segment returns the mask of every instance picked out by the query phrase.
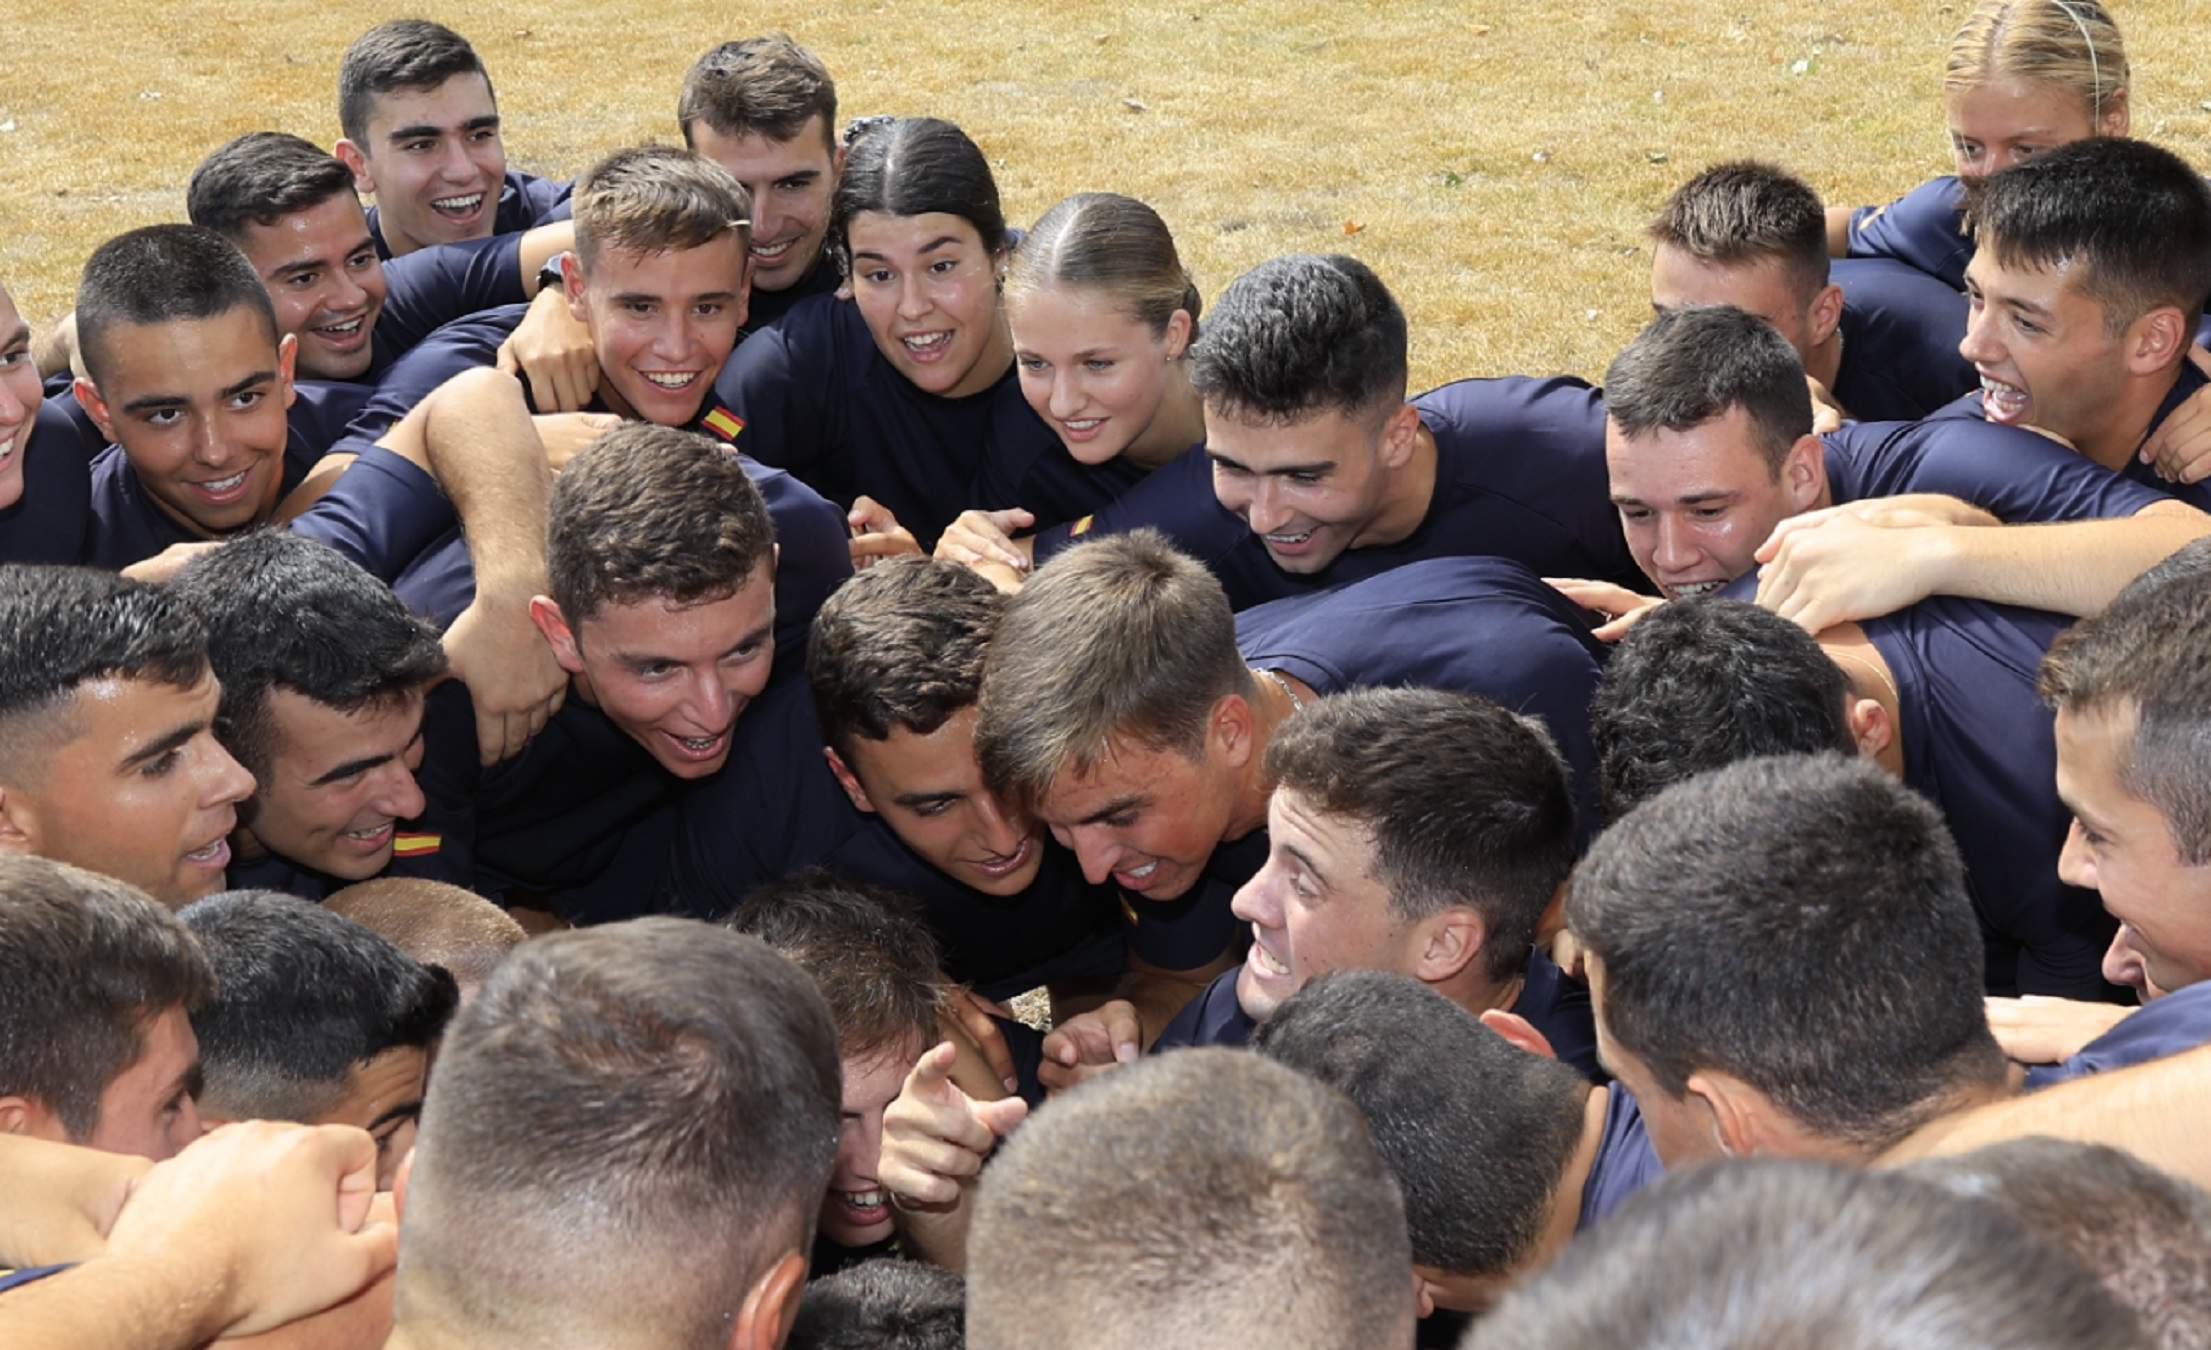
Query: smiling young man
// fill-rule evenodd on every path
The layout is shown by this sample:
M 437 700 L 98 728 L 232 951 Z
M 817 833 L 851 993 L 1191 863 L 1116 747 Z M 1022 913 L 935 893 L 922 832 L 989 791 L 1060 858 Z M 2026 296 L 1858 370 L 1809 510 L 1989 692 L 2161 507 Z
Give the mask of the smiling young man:
M 270 891 L 234 890 L 193 903 L 177 915 L 196 937 L 215 975 L 215 995 L 191 1013 L 204 1071 L 199 1108 L 208 1125 L 255 1119 L 358 1126 L 377 1140 L 377 1188 L 388 1190 L 413 1141 L 433 1048 L 458 1002 L 455 981 L 447 971 L 415 962 L 374 932 L 311 901 Z
M 1262 264 L 1231 283 L 1210 307 L 1192 354 L 1191 381 L 1203 401 L 1207 441 L 1154 472 L 1111 505 L 1077 522 L 1039 533 L 1034 550 L 1039 564 L 1081 536 L 1154 527 L 1217 573 L 1236 609 L 1368 577 L 1421 559 L 1478 554 L 1508 558 L 1544 575 L 1596 577 L 1633 584 L 1635 569 L 1602 502 L 1604 411 L 1600 393 L 1578 380 L 1510 378 L 1457 381 L 1407 401 L 1407 332 L 1404 314 L 1382 281 L 1361 262 L 1338 255 L 1288 255 Z
M 442 801 L 434 812 L 412 774 L 421 759 L 425 699 L 448 665 L 435 628 L 410 614 L 387 587 L 325 546 L 296 534 L 264 530 L 195 559 L 170 584 L 207 625 L 210 663 L 223 689 L 215 723 L 218 740 L 257 778 L 256 792 L 241 809 L 228 877 L 231 888 L 268 889 L 319 899 L 341 886 L 386 873 L 468 879 L 468 859 L 443 852 L 441 821 L 468 807 Z
M 200 1080 L 199 1051 L 189 1017 L 214 996 L 215 976 L 191 932 L 131 884 L 48 860 L 0 855 L 0 1022 L 10 1033 L 0 1040 L 0 1130 L 160 1160 L 174 1155 L 202 1133 L 195 1102 Z
M 822 61 L 782 33 L 723 43 L 701 56 L 684 77 L 676 117 L 687 148 L 725 167 L 747 190 L 752 209 L 750 329 L 771 325 L 801 299 L 835 291 L 843 277 L 824 246 L 831 221 L 831 199 L 846 155 L 837 138 L 837 103 L 834 83 Z
M 205 629 L 183 600 L 157 587 L 86 568 L 12 566 L 0 570 L 0 851 L 37 854 L 116 877 L 173 906 L 222 888 L 237 804 L 250 796 L 255 782 L 212 734 L 220 690 L 209 667 Z
M 423 19 L 400 19 L 373 27 L 348 46 L 338 71 L 338 119 L 344 135 L 334 152 L 350 172 L 359 192 L 377 198 L 366 219 L 377 253 L 385 259 L 410 254 L 425 247 L 516 233 L 557 219 L 569 186 L 508 169 L 495 96 L 486 69 L 470 44 L 452 29 Z

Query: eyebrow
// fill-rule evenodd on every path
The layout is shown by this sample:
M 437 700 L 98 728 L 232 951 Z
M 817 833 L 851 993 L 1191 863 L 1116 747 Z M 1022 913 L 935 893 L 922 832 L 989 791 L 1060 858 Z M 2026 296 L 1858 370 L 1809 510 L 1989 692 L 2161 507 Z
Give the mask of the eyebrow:
M 623 304 L 644 302 L 658 304 L 673 298 L 687 303 L 697 303 L 709 300 L 727 302 L 734 301 L 736 293 L 730 290 L 717 290 L 684 297 L 668 297 L 648 292 L 621 292 L 612 297 L 613 302 Z
M 2005 297 L 2000 302 L 2007 308 L 2017 312 L 2025 313 L 2031 316 L 2047 318 L 2053 316 L 2053 311 L 2046 306 L 2030 301 L 2013 297 Z
M 1077 825 L 1087 825 L 1096 823 L 1108 817 L 1145 804 L 1147 798 L 1139 792 L 1113 799 L 1101 807 L 1076 821 Z
M 366 1131 L 372 1133 L 383 1126 L 407 1119 L 419 1117 L 423 1104 L 420 1098 L 396 1104 L 382 1112 L 365 1127 Z
M 27 322 L 19 322 L 16 328 L 9 334 L 4 342 L 0 342 L 0 348 L 11 348 L 17 344 L 27 342 L 31 331 Z
M 386 141 L 395 143 L 404 140 L 443 135 L 444 128 L 429 124 L 415 124 L 394 129 L 387 134 Z M 500 118 L 495 114 L 468 119 L 457 128 L 464 132 L 485 129 L 496 129 L 500 124 Z
M 1304 851 L 1292 844 L 1284 843 L 1280 847 L 1325 886 L 1331 886 L 1326 872 Z
M 193 1062 L 178 1074 L 170 1083 L 160 1099 L 164 1103 L 175 1099 L 181 1094 L 197 1099 L 204 1093 L 204 1066 L 202 1060 L 195 1058 Z
M 199 721 L 176 728 L 125 759 L 119 766 L 119 772 L 128 772 L 140 765 L 160 757 L 182 746 L 198 735 L 208 730 L 209 722 Z
M 1221 452 L 1208 448 L 1205 455 L 1213 464 L 1249 473 L 1259 472 L 1269 476 L 1285 476 L 1299 474 L 1317 474 L 1331 471 L 1336 467 L 1333 461 L 1322 461 L 1292 464 L 1274 467 L 1261 471 L 1252 468 Z
M 309 788 L 324 786 L 395 760 L 398 756 L 392 752 L 344 762 L 308 783 Z
M 923 791 L 919 792 L 902 793 L 893 798 L 894 803 L 911 808 L 938 802 L 950 802 L 959 800 L 965 796 L 964 792 L 950 791 Z
M 137 412 L 189 405 L 189 399 L 183 395 L 162 393 L 146 395 L 124 404 L 123 412 Z M 274 369 L 255 372 L 221 390 L 217 397 L 227 399 L 248 391 L 258 385 L 271 382 L 277 377 Z
M 934 239 L 914 251 L 917 255 L 926 254 L 948 245 L 956 245 L 961 241 L 955 236 L 946 235 Z M 864 258 L 887 262 L 892 260 L 886 255 L 877 251 L 859 250 L 854 253 L 854 258 Z
M 686 663 L 669 656 L 647 650 L 635 653 L 616 647 L 610 654 L 617 662 L 633 666 L 640 666 L 663 663 L 680 665 Z M 725 657 L 748 645 L 756 645 L 766 640 L 773 630 L 773 623 L 759 626 L 743 635 L 720 655 Z
M 1728 490 L 1712 489 L 1682 495 L 1672 499 L 1672 505 L 1698 505 L 1732 499 L 1736 494 Z M 1643 507 L 1649 505 L 1641 499 L 1624 493 L 1612 493 L 1609 500 L 1616 506 L 1628 506 Z

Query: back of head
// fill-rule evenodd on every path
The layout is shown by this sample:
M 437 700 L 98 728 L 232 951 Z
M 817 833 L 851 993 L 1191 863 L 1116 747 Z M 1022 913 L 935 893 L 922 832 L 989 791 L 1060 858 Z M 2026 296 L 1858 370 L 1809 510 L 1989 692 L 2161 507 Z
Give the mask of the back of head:
M 1363 263 L 1345 255 L 1293 254 L 1266 261 L 1235 279 L 1221 292 L 1193 354 L 1191 381 L 1208 408 L 1241 422 L 1279 426 L 1331 411 L 1347 417 L 1378 418 L 1404 400 L 1408 376 L 1408 340 L 1405 314 L 1381 279 Z
M 2082 620 L 2052 643 L 2038 677 L 2041 696 L 2061 713 L 2134 716 L 2134 733 L 2119 758 L 2120 782 L 2161 812 L 2183 863 L 2196 867 L 2211 861 L 2211 540 L 2186 546 L 2132 582 L 2101 614 Z
M 1709 167 L 1672 192 L 1647 230 L 1658 245 L 1671 247 L 1702 263 L 1724 266 L 1747 265 L 1773 261 L 1785 266 L 1807 299 L 1828 281 L 1829 271 L 1824 215 L 1819 197 L 1805 181 L 1775 166 L 1753 160 L 1737 160 Z
M 2114 336 L 2154 308 L 2178 308 L 2191 332 L 2211 288 L 2211 187 L 2182 159 L 2161 147 L 2128 138 L 2100 137 L 2077 141 L 2037 154 L 1982 181 L 1972 204 L 1977 240 L 2005 268 L 2063 272 L 2075 287 L 2105 306 L 2105 329 Z
M 1557 1350 L 1771 1350 L 1775 1347 L 1818 1347 L 1823 1350 L 2139 1350 L 2140 1328 L 2078 1264 L 1996 1210 L 1899 1175 L 1805 1161 L 1737 1160 L 1669 1174 L 1570 1247 L 1555 1264 L 1509 1293 L 1462 1343 L 1462 1350 L 1541 1346 Z
M 1876 1153 L 1972 1092 L 2001 1083 L 2005 1064 L 1989 1032 L 1981 992 L 1982 946 L 1959 855 L 1936 809 L 1919 795 L 1865 761 L 1820 755 L 1767 757 L 1731 764 L 1667 788 L 1610 826 L 1575 872 L 1567 905 L 1568 924 L 1600 967 L 1603 1020 L 1615 1044 L 1643 1062 L 1665 1094 L 1681 1097 L 1693 1071 L 1723 1071 L 1757 1090 L 1806 1129 L 1838 1144 Z
M 431 91 L 455 75 L 474 73 L 489 78 L 482 61 L 467 40 L 446 26 L 424 19 L 399 19 L 380 24 L 353 40 L 342 57 L 338 79 L 338 116 L 344 137 L 359 143 L 368 139 L 368 122 L 378 96 L 395 91 Z
M 855 217 L 864 211 L 904 217 L 944 213 L 962 218 L 973 228 L 986 252 L 997 254 L 1005 247 L 1006 228 L 998 191 L 986 156 L 967 134 L 951 122 L 926 116 L 857 121 L 847 132 L 847 158 L 834 193 L 830 245 L 847 277 L 852 273 L 848 232 Z
M 1063 1095 L 1012 1136 L 982 1176 L 970 1232 L 968 1338 L 975 1350 L 1055 1347 L 1064 1350 L 1147 1350 L 1154 1346 L 1279 1349 L 1409 1344 L 1413 1318 L 1404 1212 L 1398 1192 L 1356 1109 L 1336 1093 L 1281 1065 L 1235 1049 L 1194 1049 L 1140 1061 Z
M 1581 1135 L 1588 1085 L 1572 1067 L 1516 1048 L 1448 999 L 1407 976 L 1375 971 L 1333 971 L 1310 982 L 1261 1023 L 1252 1042 L 1259 1052 L 1345 1094 L 1362 1113 L 1378 1150 L 1403 1194 L 1413 1262 L 1444 1272 L 1505 1280 L 1532 1258 L 1566 1166 Z
M 1812 407 L 1801 360 L 1785 338 L 1768 321 L 1731 306 L 1679 305 L 1657 316 L 1615 359 L 1606 373 L 1604 393 L 1608 420 L 1629 439 L 1690 430 L 1741 408 L 1755 428 L 1771 474 L 1777 478 L 1791 446 L 1812 431 Z
M 441 967 L 454 975 L 464 1001 L 472 996 L 503 957 L 526 939 L 525 929 L 496 904 L 458 886 L 421 878 L 386 876 L 346 887 L 325 899 L 325 908 L 373 930 L 417 962 Z
M 1666 604 L 1646 614 L 1617 646 L 1591 703 L 1592 735 L 1599 761 L 1600 785 L 1607 818 L 1616 819 L 1663 788 L 1712 768 L 1761 755 L 1829 751 L 1854 755 L 1856 747 L 1844 706 L 1850 688 L 1841 669 L 1800 626 L 1746 602 L 1694 597 Z
M 854 738 L 882 741 L 900 729 L 923 736 L 938 731 L 952 716 L 975 705 L 980 691 L 984 660 L 1005 602 L 1001 593 L 969 568 L 930 559 L 898 557 L 857 572 L 838 586 L 811 621 L 807 651 L 807 672 L 824 741 L 849 759 Z
M 394 705 L 445 672 L 446 657 L 436 628 L 412 614 L 384 583 L 325 544 L 285 530 L 271 528 L 243 536 L 193 560 L 168 585 L 198 612 L 207 627 L 210 663 L 223 688 L 215 726 L 226 749 L 259 778 L 279 745 L 269 697 L 274 688 L 286 689 L 344 713 Z
M 1563 761 L 1541 725 L 1478 695 L 1427 689 L 1352 690 L 1322 699 L 1278 729 L 1266 750 L 1267 775 L 1314 809 L 1361 822 L 1372 837 L 1378 880 L 1387 888 L 1395 918 L 1413 923 L 1455 905 L 1471 906 L 1483 920 L 1482 945 L 1489 978 L 1504 981 L 1522 972 L 1539 919 L 1572 865 L 1575 843 L 1573 802 Z
M 807 869 L 754 890 L 724 922 L 731 929 L 760 939 L 810 977 L 827 1006 L 838 1033 L 840 1055 L 848 1062 L 868 1057 L 874 1052 L 913 1055 L 938 1040 L 937 1011 L 946 991 L 936 942 L 913 900 L 886 888 L 842 879 L 822 869 Z
M 1203 752 L 1209 711 L 1225 695 L 1250 693 L 1252 679 L 1235 644 L 1234 617 L 1219 580 L 1156 531 L 1145 529 L 1078 545 L 1041 566 L 1006 607 L 984 665 L 975 743 L 984 777 L 994 789 L 1033 803 L 1062 771 L 1086 772 L 1118 736 L 1195 757 Z
M 1944 87 L 1952 95 L 2006 79 L 2059 87 L 2074 97 L 2093 122 L 2100 123 L 2107 110 L 2127 93 L 2130 82 L 2129 64 L 2120 30 L 2101 0 L 1980 0 L 1955 34 L 1946 57 Z
M 355 192 L 353 173 L 337 157 L 294 134 L 256 131 L 235 138 L 205 157 L 193 172 L 187 187 L 187 215 L 191 224 L 239 241 L 249 225 L 271 226 L 281 217 L 312 208 L 342 193 Z
M 840 1090 L 835 1034 L 826 1009 L 804 975 L 758 941 L 687 919 L 651 918 L 539 937 L 514 951 L 448 1032 L 425 1106 L 402 1225 L 408 1262 L 398 1278 L 397 1316 L 482 1345 L 723 1344 L 748 1288 L 789 1253 L 804 1253 L 838 1142 Z
M 961 1276 L 941 1268 L 912 1261 L 885 1258 L 868 1261 L 810 1282 L 786 1343 L 786 1350 L 964 1350 L 965 1282 Z
M 2099 1279 L 2107 1293 L 2139 1316 L 2154 1347 L 2179 1350 L 2211 1344 L 2211 1194 L 2116 1149 L 2049 1138 L 2028 1138 L 1986 1146 L 1968 1153 L 1924 1159 L 1907 1169 L 1912 1175 L 1963 1196 L 1993 1202 L 2035 1233 L 2069 1253 Z
M 424 966 L 366 927 L 304 899 L 267 890 L 220 893 L 187 906 L 178 916 L 197 937 L 216 975 L 216 996 L 192 1015 L 205 1070 L 204 1111 L 227 1119 L 319 1120 L 346 1091 L 349 1070 L 392 1048 L 428 1050 L 454 1011 L 457 995 L 453 977 L 443 970 Z
M 699 248 L 734 230 L 742 245 L 750 245 L 751 207 L 748 191 L 720 164 L 687 150 L 661 146 L 641 146 L 614 151 L 577 179 L 572 196 L 576 251 L 587 272 L 604 249 L 644 256 Z
M 829 72 L 819 59 L 781 32 L 716 45 L 697 60 L 685 76 L 679 96 L 677 120 L 687 147 L 696 147 L 696 126 L 701 124 L 725 137 L 756 135 L 778 142 L 790 142 L 814 117 L 820 117 L 823 135 L 834 141 L 838 98 Z
M 681 606 L 726 598 L 765 571 L 774 547 L 773 527 L 765 503 L 736 454 L 703 434 L 631 421 L 604 434 L 571 460 L 555 483 L 548 511 L 547 548 L 550 593 L 573 629 L 606 605 L 658 600 Z
M 1005 291 L 1009 299 L 1037 290 L 1060 287 L 1096 291 L 1112 298 L 1131 318 L 1161 336 L 1176 310 L 1186 311 L 1194 326 L 1202 310 L 1202 298 L 1180 259 L 1170 230 L 1155 210 L 1143 202 L 1120 194 L 1087 192 L 1064 199 L 1045 211 L 1014 250 L 1006 274 Z
M 110 239 L 91 254 L 81 275 L 75 303 L 78 348 L 93 382 L 98 385 L 110 368 L 111 336 L 119 327 L 212 319 L 244 306 L 263 320 L 272 352 L 279 342 L 276 318 L 265 287 L 237 246 L 219 234 L 199 226 L 167 224 L 143 227 Z
M 129 884 L 50 860 L 0 852 L 0 1098 L 19 1097 L 35 1102 L 58 1119 L 70 1139 L 87 1143 L 99 1128 L 102 1092 L 143 1053 L 142 1031 L 149 1020 L 172 1008 L 194 1012 L 215 995 L 215 976 L 198 943 L 177 917 Z
M 74 696 L 80 685 L 103 678 L 147 680 L 189 689 L 206 676 L 208 665 L 206 630 L 187 605 L 167 589 L 87 568 L 11 565 L 0 570 L 0 787 L 32 788 L 45 780 L 49 752 L 77 735 Z

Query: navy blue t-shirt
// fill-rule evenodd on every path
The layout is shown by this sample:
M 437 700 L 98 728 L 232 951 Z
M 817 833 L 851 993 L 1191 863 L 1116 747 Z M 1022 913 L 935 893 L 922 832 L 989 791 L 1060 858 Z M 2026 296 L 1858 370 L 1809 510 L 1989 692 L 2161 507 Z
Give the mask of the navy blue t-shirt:
M 77 563 L 83 554 L 90 516 L 90 470 L 75 426 L 64 411 L 43 403 L 36 414 L 32 432 L 21 453 L 22 493 L 18 501 L 0 511 L 0 563 Z
M 824 246 L 811 268 L 791 287 L 774 291 L 763 290 L 756 285 L 750 290 L 744 332 L 748 335 L 780 323 L 785 316 L 801 302 L 816 296 L 831 295 L 839 288 L 843 279 L 840 268 Z
M 1862 207 L 1851 212 L 1848 257 L 1894 259 L 1940 281 L 1955 292 L 1964 291 L 1965 271 L 1976 247 L 1963 219 L 1964 191 L 1959 179 L 1951 174 L 1931 179 L 1885 207 Z
M 668 870 L 671 910 L 711 920 L 735 909 L 760 885 L 817 864 L 852 879 L 886 886 L 917 899 L 940 942 L 946 973 L 991 997 L 1009 996 L 1057 978 L 1118 976 L 1125 964 L 1125 923 L 1112 888 L 1088 885 L 1071 855 L 1047 842 L 1037 879 L 1018 896 L 997 897 L 975 890 L 938 869 L 908 849 L 878 815 L 857 810 L 827 767 L 811 692 L 802 670 L 783 675 L 746 711 L 735 732 L 729 763 L 722 772 L 689 788 L 678 809 L 674 855 Z M 1218 955 L 1217 949 L 1188 964 L 1200 965 Z
M 1852 422 L 1822 437 L 1830 495 L 1836 504 L 1911 493 L 1941 493 L 1986 509 L 2007 524 L 2127 517 L 2168 496 L 2164 491 L 2110 472 L 2048 438 L 2021 428 L 1999 426 L 1947 410 L 1922 422 Z
M 399 823 L 395 833 L 395 852 L 377 877 L 414 877 L 471 887 L 476 879 L 463 839 L 456 837 L 452 851 L 446 849 L 445 813 L 434 803 L 416 818 Z M 268 890 L 319 902 L 356 882 L 321 872 L 274 853 L 265 853 L 251 860 L 234 861 L 226 871 L 226 888 Z
M 74 394 L 75 375 L 71 370 L 65 370 L 42 380 L 42 391 L 44 402 L 67 416 L 80 441 L 83 457 L 88 460 L 103 450 L 109 441 Z
M 2164 495 L 2168 495 L 2200 510 L 2211 511 L 2211 480 L 2190 484 L 2166 481 L 2158 477 L 2150 466 L 2141 462 L 2137 454 L 2130 456 L 2124 467 L 2117 471 L 2119 476 Z M 2182 361 L 2173 383 L 2135 448 L 2137 452 L 2163 422 L 2186 400 L 2211 382 L 2191 361 Z M 1933 414 L 1932 420 L 1986 423 L 1984 404 L 1977 390 L 1954 401 Z
M 1592 1004 L 1585 989 L 1565 975 L 1543 952 L 1531 949 L 1523 989 L 1509 1010 L 1527 1021 L 1550 1040 L 1559 1059 L 1597 1082 L 1605 1077 L 1597 1062 Z M 1257 1024 L 1241 1007 L 1235 991 L 1241 966 L 1220 974 L 1173 1018 L 1151 1047 L 1151 1053 L 1182 1048 L 1214 1046 L 1239 1047 L 1248 1044 Z
M 506 172 L 496 207 L 491 239 L 514 234 L 553 221 L 567 218 L 573 183 L 539 177 L 511 169 Z M 366 208 L 368 227 L 379 257 L 387 261 L 394 260 L 380 227 L 378 207 L 371 205 Z
M 926 393 L 912 384 L 880 353 L 855 302 L 816 296 L 790 308 L 778 323 L 747 338 L 733 353 L 714 385 L 713 403 L 739 426 L 725 437 L 759 461 L 790 470 L 827 497 L 846 506 L 863 493 L 884 504 L 926 545 L 965 509 L 1022 506 L 1048 525 L 1075 518 L 1112 502 L 1143 476 L 1142 470 L 1117 460 L 1098 466 L 1079 465 L 1023 397 L 1013 365 L 989 389 L 957 399 Z
M 520 238 L 513 234 L 433 246 L 382 263 L 388 293 L 372 334 L 372 361 L 359 382 L 375 385 L 398 359 L 446 324 L 484 310 L 526 302 L 528 298 L 520 271 Z
M 148 491 L 119 444 L 109 446 L 92 462 L 90 491 L 91 527 L 86 559 L 91 565 L 118 570 L 156 555 L 172 544 L 201 541 L 205 538 L 168 514 Z M 337 428 L 342 428 L 366 393 L 359 386 L 323 381 L 301 381 L 295 385 L 296 397 L 287 412 L 288 436 L 280 473 L 280 497 L 294 490 L 330 448 Z
M 1154 527 L 1217 574 L 1236 609 L 1367 578 L 1421 559 L 1473 555 L 1508 557 L 1542 575 L 1608 579 L 1641 591 L 1650 588 L 1627 549 L 1610 497 L 1604 454 L 1604 408 L 1600 392 L 1579 379 L 1506 377 L 1456 381 L 1412 400 L 1436 445 L 1436 479 L 1427 514 L 1409 537 L 1395 544 L 1348 549 L 1317 575 L 1292 574 L 1277 567 L 1246 523 L 1218 503 L 1203 446 L 1194 448 L 1158 469 L 1116 502 L 1071 525 L 1039 532 L 1034 547 L 1039 565 L 1081 536 Z
M 1601 1135 L 1591 1169 L 1584 1183 L 1576 1232 L 1585 1231 L 1615 1211 L 1629 1196 L 1662 1176 L 1664 1168 L 1653 1149 L 1636 1099 L 1622 1084 L 1610 1083 Z
M 1243 611 L 1236 618 L 1238 646 L 1250 666 L 1291 674 L 1323 695 L 1360 687 L 1430 687 L 1479 694 L 1544 721 L 1571 770 L 1581 841 L 1593 837 L 1599 821 L 1589 709 L 1604 652 L 1591 634 L 1588 616 L 1522 565 L 1499 558 L 1438 556 L 1324 592 L 1275 601 Z
M 328 545 L 389 585 L 407 566 L 453 527 L 453 509 L 432 477 L 413 462 L 379 445 L 360 446 L 354 461 L 308 509 L 288 522 L 286 528 Z
M 1925 417 L 1977 385 L 1977 371 L 1957 351 L 1966 329 L 1967 303 L 1959 292 L 1907 265 L 1886 259 L 1845 259 L 1831 264 L 1831 280 L 1844 288 L 1844 306 L 1839 329 L 1843 342 L 1841 366 L 1832 392 L 1851 418 L 1866 421 L 1908 421 Z
M 2035 1066 L 2028 1071 L 2024 1085 L 2031 1090 L 2071 1079 L 2137 1065 L 2176 1055 L 2211 1043 L 2211 982 L 2198 982 L 2150 1000 L 2071 1057 L 2055 1065 Z

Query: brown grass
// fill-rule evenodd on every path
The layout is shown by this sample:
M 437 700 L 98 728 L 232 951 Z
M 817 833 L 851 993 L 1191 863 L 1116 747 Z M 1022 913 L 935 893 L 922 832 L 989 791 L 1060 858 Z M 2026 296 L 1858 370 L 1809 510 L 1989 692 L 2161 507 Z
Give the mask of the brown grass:
M 1207 294 L 1256 261 L 1287 250 L 1340 250 L 1363 256 L 1392 284 L 1412 316 L 1415 385 L 1483 372 L 1599 372 L 1645 314 L 1643 222 L 1670 186 L 1714 159 L 1752 153 L 1792 165 L 1837 201 L 1885 200 L 1944 166 L 1939 55 L 1965 0 L 1559 2 L 1185 3 L 755 3 L 736 8 L 577 0 L 565 5 L 436 4 L 418 7 L 475 40 L 500 90 L 512 163 L 565 176 L 622 143 L 676 139 L 671 114 L 682 70 L 712 41 L 781 26 L 822 55 L 838 78 L 845 112 L 934 113 L 960 122 L 991 153 L 1011 220 L 1028 221 L 1065 193 L 1106 187 L 1147 198 L 1168 218 Z M 290 129 L 327 145 L 335 139 L 334 70 L 345 42 L 394 10 L 278 0 L 46 1 L 10 18 L 0 55 L 0 273 L 35 324 L 66 310 L 83 254 L 116 230 L 180 216 L 183 180 L 206 150 L 247 129 Z M 2137 76 L 2135 130 L 2209 166 L 2211 56 L 2198 0 L 2119 1 Z

